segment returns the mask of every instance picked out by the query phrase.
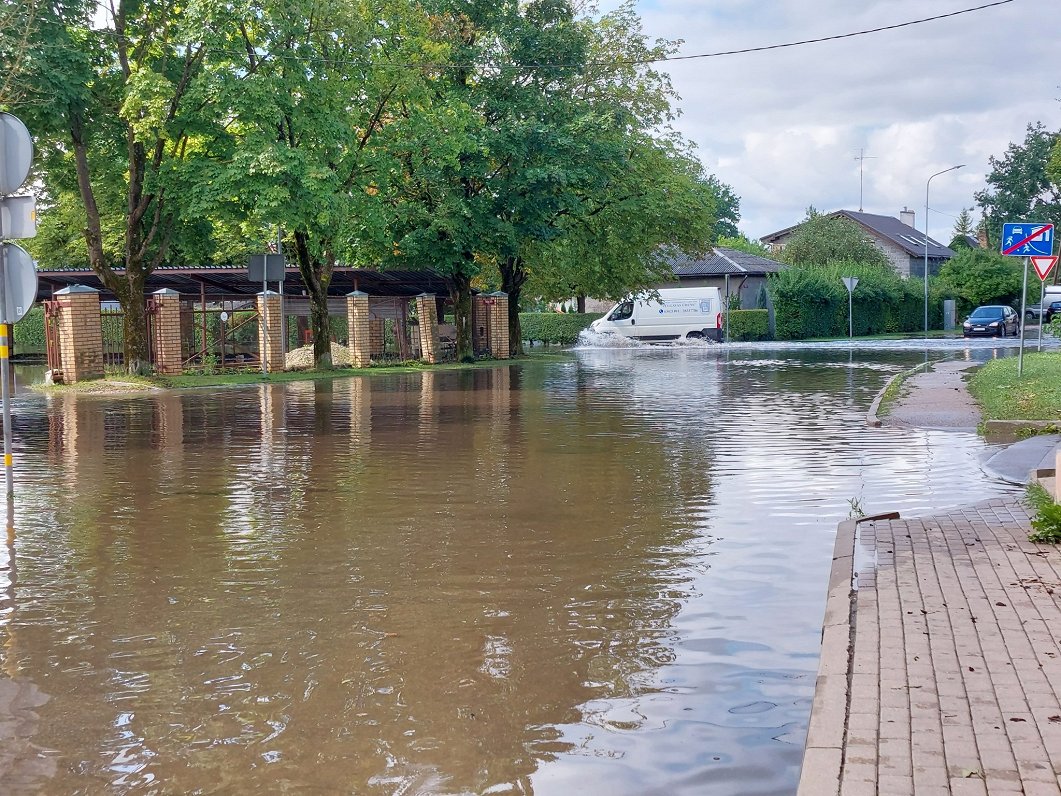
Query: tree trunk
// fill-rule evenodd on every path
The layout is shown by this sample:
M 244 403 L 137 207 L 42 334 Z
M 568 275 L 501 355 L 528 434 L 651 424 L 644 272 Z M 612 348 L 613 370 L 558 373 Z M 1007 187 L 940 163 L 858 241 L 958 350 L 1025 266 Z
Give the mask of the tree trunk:
M 522 259 L 518 257 L 509 257 L 502 261 L 500 269 L 502 278 L 502 289 L 508 296 L 508 319 L 510 350 L 510 356 L 520 356 L 524 354 L 521 325 L 519 314 L 522 287 L 526 280 L 527 276 Z
M 586 310 L 586 296 L 583 294 L 579 294 L 576 298 L 576 311 L 581 314 L 585 314 Z
M 142 287 L 139 291 L 131 290 L 126 300 L 120 301 L 123 309 L 124 355 L 125 370 L 132 375 L 144 375 L 151 372 L 150 342 L 147 331 L 147 315 Z
M 310 321 L 313 339 L 313 349 L 315 368 L 326 371 L 333 367 L 331 352 L 330 327 L 330 318 L 327 301 L 328 291 L 334 268 L 334 255 L 328 251 L 322 260 L 311 254 L 308 243 L 308 232 L 295 232 L 296 254 L 300 272 L 311 302 Z
M 453 288 L 452 295 L 454 306 L 454 316 L 456 331 L 456 356 L 458 361 L 467 363 L 474 362 L 475 358 L 472 339 L 472 310 L 471 277 L 459 272 L 452 277 Z

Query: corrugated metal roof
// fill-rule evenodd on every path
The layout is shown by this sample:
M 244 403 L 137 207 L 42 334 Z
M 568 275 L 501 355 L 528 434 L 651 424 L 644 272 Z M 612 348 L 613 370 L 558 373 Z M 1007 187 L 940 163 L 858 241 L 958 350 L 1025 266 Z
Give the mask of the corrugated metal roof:
M 760 276 L 776 272 L 786 265 L 764 257 L 725 247 L 715 247 L 710 255 L 701 259 L 695 259 L 680 255 L 672 260 L 673 274 L 680 277 L 739 275 L 746 276 L 755 275 Z
M 185 298 L 199 298 L 204 292 L 208 299 L 252 297 L 261 291 L 261 283 L 247 281 L 247 268 L 238 266 L 162 266 L 155 269 L 147 279 L 145 292 L 150 293 L 165 288 L 177 291 Z M 358 289 L 374 296 L 414 296 L 424 292 L 448 297 L 451 286 L 447 279 L 430 270 L 390 270 L 376 271 L 336 266 L 329 287 L 329 296 L 341 296 Z M 101 300 L 111 300 L 115 298 L 102 284 L 98 276 L 89 268 L 65 268 L 38 271 L 38 300 L 48 299 L 56 290 L 79 284 L 101 290 Z M 283 290 L 287 295 L 300 296 L 305 289 L 298 268 L 288 267 Z M 270 282 L 269 289 L 276 290 L 276 282 Z M 120 274 L 124 269 L 114 269 Z

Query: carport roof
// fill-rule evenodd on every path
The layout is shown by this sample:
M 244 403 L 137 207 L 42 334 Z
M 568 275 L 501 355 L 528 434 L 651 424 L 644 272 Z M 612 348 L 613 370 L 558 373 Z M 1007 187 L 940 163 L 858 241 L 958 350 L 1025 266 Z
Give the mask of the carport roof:
M 261 291 L 261 283 L 247 281 L 247 268 L 238 266 L 160 266 L 147 279 L 146 292 L 151 293 L 161 289 L 175 290 L 186 297 L 198 299 L 204 290 L 208 300 L 251 298 Z M 449 281 L 435 272 L 427 270 L 394 270 L 378 271 L 335 266 L 329 290 L 329 296 L 342 296 L 356 289 L 374 296 L 414 296 L 425 292 L 447 297 L 450 293 Z M 74 285 L 82 285 L 100 290 L 102 300 L 114 300 L 115 296 L 103 286 L 98 276 L 88 267 L 38 271 L 38 300 L 50 299 L 57 290 Z M 283 291 L 289 295 L 304 295 L 305 287 L 298 268 L 288 267 Z M 272 282 L 269 289 L 275 289 L 276 283 Z
M 707 257 L 700 259 L 695 259 L 684 256 L 676 257 L 672 262 L 673 273 L 679 278 L 687 277 L 737 275 L 744 276 L 761 276 L 779 271 L 784 265 L 768 258 L 734 249 L 723 247 L 714 247 Z

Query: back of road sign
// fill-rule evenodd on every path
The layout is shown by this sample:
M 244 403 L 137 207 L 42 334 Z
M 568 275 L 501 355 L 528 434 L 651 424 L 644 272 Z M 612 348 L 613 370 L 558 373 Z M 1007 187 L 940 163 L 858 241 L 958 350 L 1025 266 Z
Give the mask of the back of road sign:
M 9 194 L 19 189 L 27 178 L 33 157 L 32 139 L 24 123 L 12 114 L 0 111 L 0 195 Z
M 7 319 L 9 323 L 16 323 L 26 315 L 36 299 L 38 288 L 38 275 L 32 259 L 26 251 L 16 244 L 2 244 L 5 256 Z
M 1023 257 L 1038 256 L 1050 256 L 1053 252 L 1053 244 L 1054 228 L 1053 224 L 1041 222 L 1013 222 L 1003 224 L 1001 251 L 1002 255 Z
M 259 283 L 264 281 L 275 282 L 284 281 L 286 274 L 285 269 L 286 265 L 284 254 L 266 254 L 264 255 L 251 255 L 248 264 L 248 281 Z

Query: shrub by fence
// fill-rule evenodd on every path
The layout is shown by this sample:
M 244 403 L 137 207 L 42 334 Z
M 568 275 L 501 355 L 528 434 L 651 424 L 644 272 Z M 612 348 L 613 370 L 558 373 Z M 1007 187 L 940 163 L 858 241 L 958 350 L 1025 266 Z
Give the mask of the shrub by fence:
M 759 341 L 769 339 L 769 311 L 764 309 L 755 309 L 751 310 L 732 310 L 728 312 L 729 334 L 729 339 L 733 341 Z
M 543 312 L 545 313 L 520 313 L 522 336 L 526 341 L 553 344 L 569 345 L 576 342 L 580 332 L 588 327 L 592 321 L 600 317 L 600 314 L 590 314 Z
M 42 306 L 36 305 L 30 309 L 25 317 L 14 325 L 14 354 L 29 353 L 44 353 L 46 349 L 46 343 L 44 321 L 44 310 Z

